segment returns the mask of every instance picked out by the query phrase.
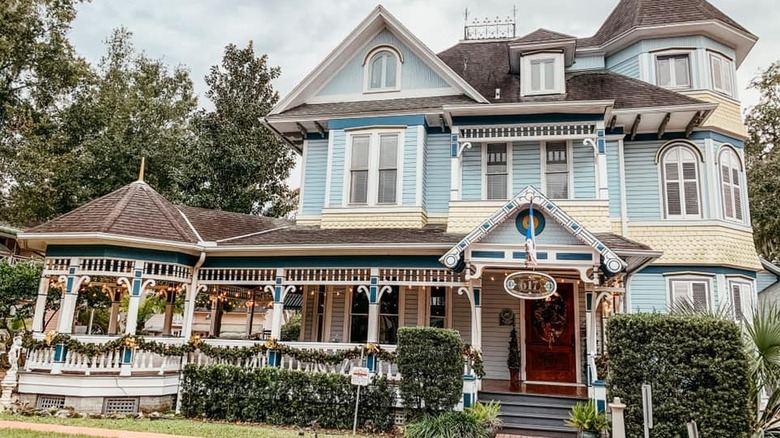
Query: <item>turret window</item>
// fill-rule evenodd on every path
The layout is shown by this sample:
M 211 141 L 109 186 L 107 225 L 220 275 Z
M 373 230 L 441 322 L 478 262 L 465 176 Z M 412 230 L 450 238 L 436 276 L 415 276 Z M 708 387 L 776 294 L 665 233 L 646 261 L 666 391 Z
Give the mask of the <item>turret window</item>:
M 656 56 L 656 80 L 657 85 L 667 88 L 690 88 L 691 84 L 690 63 L 688 54 L 675 54 L 677 55 Z

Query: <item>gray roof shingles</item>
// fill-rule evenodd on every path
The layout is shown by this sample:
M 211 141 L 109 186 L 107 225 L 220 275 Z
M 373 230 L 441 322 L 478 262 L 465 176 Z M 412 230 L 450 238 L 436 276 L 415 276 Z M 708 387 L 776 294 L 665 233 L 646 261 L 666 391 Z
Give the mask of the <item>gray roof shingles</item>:
M 303 116 L 336 116 L 348 114 L 356 114 L 377 112 L 421 110 L 434 109 L 440 109 L 443 105 L 476 103 L 473 99 L 463 95 L 452 95 L 448 96 L 438 96 L 414 98 L 388 99 L 366 101 L 342 102 L 315 104 L 303 104 L 277 115 L 269 116 L 269 120 L 288 117 Z

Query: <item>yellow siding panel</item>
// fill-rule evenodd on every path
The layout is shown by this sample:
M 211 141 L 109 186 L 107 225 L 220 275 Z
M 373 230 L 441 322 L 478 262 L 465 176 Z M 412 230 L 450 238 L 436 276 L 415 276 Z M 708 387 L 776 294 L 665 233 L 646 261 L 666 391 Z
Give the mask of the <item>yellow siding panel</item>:
M 738 102 L 731 100 L 711 92 L 699 92 L 684 93 L 689 96 L 704 101 L 718 104 L 718 108 L 713 112 L 703 126 L 717 128 L 736 134 L 742 137 L 747 137 L 747 131 L 742 120 L 740 106 Z
M 377 212 L 366 211 L 358 212 L 347 212 L 341 211 L 329 212 L 325 210 L 322 215 L 320 226 L 323 229 L 371 228 L 420 228 L 425 226 L 427 222 L 425 214 L 421 211 Z

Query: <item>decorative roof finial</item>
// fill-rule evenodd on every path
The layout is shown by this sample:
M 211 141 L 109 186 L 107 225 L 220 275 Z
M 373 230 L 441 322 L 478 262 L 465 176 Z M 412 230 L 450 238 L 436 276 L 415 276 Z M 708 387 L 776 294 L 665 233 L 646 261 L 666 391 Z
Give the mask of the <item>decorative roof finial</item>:
M 139 172 L 138 181 L 142 182 L 144 181 L 145 161 L 145 157 L 142 157 L 141 164 Z

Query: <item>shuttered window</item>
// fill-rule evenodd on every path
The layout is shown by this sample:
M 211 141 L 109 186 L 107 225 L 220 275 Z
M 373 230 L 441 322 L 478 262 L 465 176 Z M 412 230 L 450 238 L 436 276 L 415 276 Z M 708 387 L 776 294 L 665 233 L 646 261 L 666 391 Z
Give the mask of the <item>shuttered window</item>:
M 710 54 L 710 61 L 712 84 L 712 89 L 732 97 L 733 91 L 732 65 L 731 61 L 721 56 L 714 54 Z
M 723 211 L 724 218 L 740 222 L 743 222 L 742 187 L 742 173 L 740 161 L 733 150 L 729 148 L 724 148 L 720 155 L 719 160 Z
M 568 148 L 566 142 L 546 142 L 545 147 L 545 188 L 547 197 L 553 199 L 568 199 L 570 195 L 570 181 Z
M 700 217 L 700 192 L 698 162 L 694 153 L 687 146 L 677 146 L 669 149 L 665 152 L 661 161 L 662 166 L 665 212 L 667 218 Z
M 656 57 L 656 75 L 657 85 L 668 88 L 690 88 L 691 84 L 690 77 L 690 68 L 689 57 L 686 53 L 681 55 L 663 56 Z
M 740 321 L 744 319 L 751 319 L 753 312 L 753 305 L 752 288 L 749 283 L 737 282 L 730 282 L 731 302 L 732 309 L 735 320 Z
M 692 304 L 695 309 L 704 311 L 709 309 L 709 301 L 708 280 L 675 279 L 670 281 L 671 295 L 671 303 L 672 307 L 689 304 Z
M 349 188 L 349 204 L 357 205 L 396 204 L 399 181 L 399 145 L 400 133 L 374 132 L 375 133 L 357 134 L 352 135 L 348 161 L 350 174 Z
M 508 175 L 507 144 L 488 144 L 486 152 L 487 156 L 486 167 L 486 195 L 487 199 L 506 199 L 508 195 Z

